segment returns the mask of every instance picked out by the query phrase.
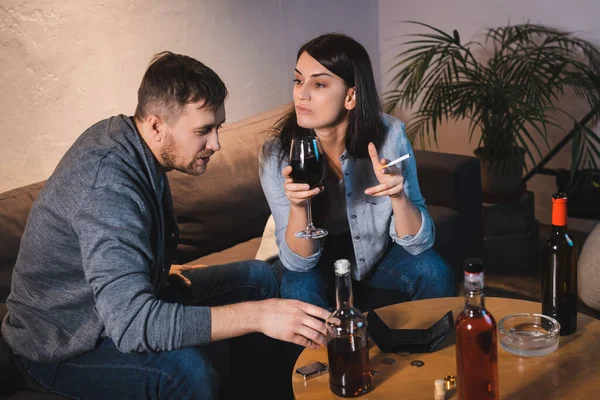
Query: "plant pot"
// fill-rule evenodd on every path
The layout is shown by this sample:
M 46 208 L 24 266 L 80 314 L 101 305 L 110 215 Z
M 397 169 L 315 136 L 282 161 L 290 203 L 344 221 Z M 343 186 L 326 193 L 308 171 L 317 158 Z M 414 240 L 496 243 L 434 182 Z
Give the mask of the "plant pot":
M 516 201 L 521 197 L 525 190 L 525 185 L 522 181 L 522 177 L 524 166 L 524 159 L 525 153 L 523 149 L 519 147 L 514 147 L 513 155 L 509 159 L 502 162 L 496 159 L 492 159 L 485 147 L 475 149 L 474 154 L 480 161 L 481 166 L 482 194 L 483 202 L 490 203 L 502 203 Z

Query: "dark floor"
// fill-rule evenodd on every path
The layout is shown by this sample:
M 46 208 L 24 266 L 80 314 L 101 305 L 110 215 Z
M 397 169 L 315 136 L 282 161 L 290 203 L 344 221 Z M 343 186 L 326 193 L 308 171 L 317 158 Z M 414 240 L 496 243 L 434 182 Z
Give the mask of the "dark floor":
M 503 274 L 501 273 L 494 273 L 486 274 L 485 279 L 485 295 L 489 297 L 501 297 L 514 298 L 539 302 L 541 301 L 541 273 L 539 265 L 533 265 L 529 270 L 518 273 Z M 580 250 L 584 243 L 588 233 L 569 230 L 572 239 L 579 245 Z M 579 300 L 578 311 L 595 317 L 600 319 L 600 312 L 593 310 L 589 308 Z M 540 224 L 540 247 L 546 238 L 550 235 L 552 226 Z

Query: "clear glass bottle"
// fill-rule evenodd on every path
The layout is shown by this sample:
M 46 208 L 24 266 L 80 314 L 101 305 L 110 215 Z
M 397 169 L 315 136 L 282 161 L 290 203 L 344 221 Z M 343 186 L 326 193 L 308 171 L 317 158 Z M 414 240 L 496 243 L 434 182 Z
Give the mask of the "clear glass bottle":
M 545 240 L 542 250 L 541 266 L 542 270 L 542 314 L 549 316 L 557 320 L 561 324 L 560 336 L 575 333 L 577 322 L 577 268 L 578 246 L 567 233 L 567 195 L 563 193 L 557 193 L 552 196 L 552 234 Z
M 330 383 L 330 388 L 333 393 L 342 397 L 358 397 L 370 391 L 372 387 L 369 363 L 367 328 L 367 321 L 357 308 L 353 307 L 352 283 L 350 273 L 350 262 L 344 259 L 335 261 L 336 309 L 327 320 L 328 344 L 327 348 L 328 352 Z
M 464 264 L 465 308 L 458 317 L 455 325 L 456 333 L 457 384 L 458 400 L 478 400 L 499 399 L 498 387 L 497 334 L 496 322 L 485 306 L 483 291 L 484 285 L 483 266 L 482 259 L 466 259 Z

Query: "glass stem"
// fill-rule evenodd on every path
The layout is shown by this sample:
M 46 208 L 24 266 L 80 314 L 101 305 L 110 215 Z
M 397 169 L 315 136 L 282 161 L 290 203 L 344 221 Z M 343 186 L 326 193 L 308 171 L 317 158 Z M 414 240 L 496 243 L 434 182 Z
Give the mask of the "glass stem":
M 310 197 L 309 199 L 307 199 L 306 207 L 307 213 L 307 219 L 308 221 L 307 230 L 311 230 L 314 229 L 313 223 L 312 220 L 311 201 Z

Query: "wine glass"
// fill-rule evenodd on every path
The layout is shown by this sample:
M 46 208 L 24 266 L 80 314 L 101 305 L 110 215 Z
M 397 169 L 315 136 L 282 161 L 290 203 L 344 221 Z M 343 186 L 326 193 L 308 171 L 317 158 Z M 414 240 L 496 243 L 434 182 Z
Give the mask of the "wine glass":
M 323 152 L 320 142 L 316 136 L 292 138 L 290 152 L 290 164 L 292 168 L 291 176 L 294 182 L 308 184 L 311 190 L 320 185 L 323 179 L 325 170 Z M 309 239 L 317 239 L 325 236 L 329 233 L 323 229 L 314 227 L 312 222 L 311 199 L 309 198 L 306 203 L 308 225 L 305 230 L 295 233 L 295 237 Z

